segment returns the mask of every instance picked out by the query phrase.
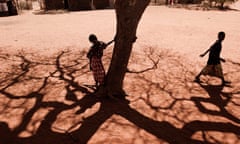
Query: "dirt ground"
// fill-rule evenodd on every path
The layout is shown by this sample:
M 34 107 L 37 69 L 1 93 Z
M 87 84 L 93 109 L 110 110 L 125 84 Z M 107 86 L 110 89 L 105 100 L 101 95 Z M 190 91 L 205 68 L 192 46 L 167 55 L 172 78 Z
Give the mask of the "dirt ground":
M 88 41 L 88 34 L 95 33 L 101 40 L 106 42 L 112 40 L 115 34 L 116 22 L 114 10 L 105 10 L 74 12 L 55 11 L 44 15 L 38 12 L 26 11 L 15 17 L 0 17 L 0 144 L 100 144 L 104 143 L 115 144 L 187 144 L 191 143 L 240 144 L 240 63 L 239 59 L 240 53 L 240 12 L 236 10 L 216 11 L 189 10 L 162 6 L 149 6 L 141 19 L 137 33 L 138 38 L 134 46 L 132 55 L 129 64 L 129 71 L 125 79 L 124 88 L 128 95 L 125 100 L 115 100 L 104 98 L 98 98 L 92 95 L 94 82 L 86 57 L 86 53 L 90 45 Z M 198 57 L 216 41 L 218 31 L 224 31 L 227 37 L 223 42 L 222 56 L 227 60 L 222 64 L 225 78 L 233 83 L 229 86 L 221 86 L 219 79 L 207 76 L 202 78 L 203 83 L 199 84 L 193 82 L 195 75 L 206 65 L 207 57 Z M 103 61 L 106 71 L 112 56 L 113 44 L 104 53 Z

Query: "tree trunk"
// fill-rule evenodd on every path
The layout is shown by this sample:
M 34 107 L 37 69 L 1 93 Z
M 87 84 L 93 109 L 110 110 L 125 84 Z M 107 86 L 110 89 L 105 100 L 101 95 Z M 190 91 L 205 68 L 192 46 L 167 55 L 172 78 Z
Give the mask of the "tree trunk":
M 116 0 L 115 4 L 117 23 L 117 28 L 116 39 L 111 62 L 106 78 L 106 84 L 103 88 L 102 86 L 99 91 L 104 93 L 102 94 L 112 97 L 114 96 L 121 97 L 125 96 L 125 93 L 123 89 L 123 83 L 128 64 L 132 49 L 132 46 L 136 39 L 136 32 L 139 21 L 144 11 L 148 4 L 149 4 L 150 0 Z

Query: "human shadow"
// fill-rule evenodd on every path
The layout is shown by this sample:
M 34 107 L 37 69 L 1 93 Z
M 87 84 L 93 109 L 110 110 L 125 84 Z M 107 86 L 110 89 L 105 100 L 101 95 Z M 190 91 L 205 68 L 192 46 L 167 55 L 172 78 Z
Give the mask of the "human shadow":
M 1 81 L 0 94 L 2 106 L 1 111 L 1 118 L 8 115 L 13 116 L 18 114 L 12 114 L 10 110 L 24 109 L 18 120 L 20 122 L 14 127 L 9 125 L 11 121 L 0 121 L 0 143 L 29 144 L 55 143 L 62 144 L 87 144 L 103 124 L 114 115 L 120 116 L 132 123 L 137 127 L 144 130 L 158 138 L 171 144 L 187 144 L 214 143 L 205 139 L 196 139 L 191 136 L 200 131 L 209 131 L 228 132 L 236 135 L 240 135 L 239 126 L 228 122 L 215 122 L 199 120 L 193 120 L 189 122 L 185 122 L 182 127 L 177 127 L 167 120 L 157 120 L 149 116 L 145 115 L 137 109 L 135 109 L 127 99 L 119 99 L 99 98 L 94 96 L 92 89 L 84 84 L 84 80 L 80 79 L 91 74 L 88 68 L 88 61 L 83 58 L 85 53 L 81 53 L 77 56 L 67 51 L 59 52 L 55 57 L 40 60 L 33 56 L 30 58 L 24 55 L 16 55 L 15 59 L 4 56 L 0 56 L 6 62 L 13 62 L 6 72 L 1 72 Z M 143 89 L 149 97 L 152 95 L 151 90 L 153 87 L 168 94 L 173 101 L 166 107 L 150 105 L 152 109 L 169 110 L 173 109 L 178 102 L 189 101 L 187 98 L 176 98 L 172 91 L 168 89 L 168 73 L 163 73 L 166 80 L 164 84 L 158 82 L 154 82 L 144 75 L 139 75 L 139 72 L 132 72 L 135 78 L 142 78 L 140 83 L 147 86 Z M 73 110 L 72 117 L 76 119 L 70 125 L 67 129 L 59 128 L 55 124 L 59 119 L 65 123 L 66 119 L 60 118 L 61 114 Z M 16 89 L 18 85 L 22 86 L 28 82 L 32 83 L 34 87 L 29 87 L 26 91 L 21 94 L 19 89 Z M 158 59 L 155 61 L 151 60 L 154 66 L 145 70 L 140 70 L 141 74 L 157 68 Z M 90 115 L 85 115 L 86 111 L 92 109 L 97 103 L 100 107 Z M 21 136 L 22 133 L 28 131 L 28 136 Z M 45 113 L 36 118 L 42 111 L 43 109 Z M 17 105 L 18 100 L 22 102 Z M 77 120 L 78 115 L 82 117 Z M 227 115 L 219 115 L 225 117 Z M 65 99 L 60 99 L 62 97 Z
M 219 85 L 204 85 L 200 83 L 199 85 L 208 93 L 209 97 L 210 98 L 198 97 L 191 97 L 191 100 L 194 101 L 195 104 L 199 110 L 200 111 L 204 113 L 210 114 L 212 115 L 221 116 L 233 121 L 233 122 L 240 123 L 240 119 L 235 116 L 229 112 L 226 108 L 227 105 L 230 101 L 232 97 L 232 93 L 224 92 L 222 91 L 224 87 L 225 86 Z M 215 105 L 217 108 L 217 110 L 212 110 L 207 108 L 207 106 L 205 106 L 201 103 L 207 103 Z
M 199 110 L 200 111 L 207 114 L 224 117 L 234 122 L 239 124 L 240 120 L 238 116 L 234 115 L 228 107 L 231 104 L 236 106 L 240 106 L 240 105 L 233 100 L 231 99 L 236 98 L 236 97 L 239 93 L 239 88 L 233 85 L 238 85 L 238 80 L 233 79 L 233 84 L 229 85 L 216 85 L 210 84 L 198 83 L 200 87 L 204 89 L 207 93 L 209 97 L 197 96 L 192 96 L 191 99 L 195 104 Z M 229 75 L 233 78 L 234 78 L 238 75 L 239 71 L 240 65 L 239 63 L 228 59 L 227 62 L 228 62 L 230 66 L 229 68 L 229 72 L 224 75 Z M 213 105 L 215 108 L 214 110 L 209 108 L 206 104 L 205 106 L 204 103 Z M 223 89 L 227 89 L 228 88 L 233 90 L 227 91 Z

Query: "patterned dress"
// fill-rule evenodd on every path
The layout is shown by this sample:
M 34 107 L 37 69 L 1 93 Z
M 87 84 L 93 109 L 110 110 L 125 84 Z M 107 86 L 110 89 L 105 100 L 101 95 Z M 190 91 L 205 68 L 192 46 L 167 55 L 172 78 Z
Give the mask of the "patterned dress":
M 106 44 L 102 42 L 99 41 L 95 43 L 90 49 L 87 55 L 87 56 L 90 60 L 90 69 L 92 70 L 95 82 L 100 84 L 100 85 L 104 84 L 105 75 L 105 71 L 103 66 L 102 61 L 101 59 L 103 55 L 103 51 L 106 47 Z

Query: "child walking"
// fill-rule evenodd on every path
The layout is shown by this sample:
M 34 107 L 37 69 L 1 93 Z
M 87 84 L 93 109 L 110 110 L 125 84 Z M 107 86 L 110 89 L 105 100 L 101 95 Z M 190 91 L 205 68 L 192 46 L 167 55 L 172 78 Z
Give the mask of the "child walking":
M 222 48 L 222 42 L 225 38 L 225 33 L 223 32 L 219 32 L 218 35 L 218 39 L 207 51 L 200 55 L 202 57 L 204 57 L 209 51 L 209 57 L 207 63 L 207 64 L 195 78 L 195 82 L 200 82 L 200 76 L 203 75 L 209 75 L 219 77 L 222 81 L 222 85 L 225 85 L 231 83 L 224 79 L 223 72 L 221 64 L 221 61 L 224 62 L 226 61 L 222 58 L 220 56 Z
M 97 35 L 91 34 L 89 36 L 89 41 L 93 44 L 90 49 L 88 53 L 87 54 L 88 59 L 89 57 L 90 63 L 90 70 L 92 70 L 95 82 L 96 87 L 98 88 L 99 86 L 104 84 L 105 76 L 105 71 L 102 62 L 103 50 L 109 45 L 113 42 L 115 41 L 113 40 L 111 41 L 107 43 L 107 44 L 101 41 L 98 41 L 98 40 L 96 36 Z

